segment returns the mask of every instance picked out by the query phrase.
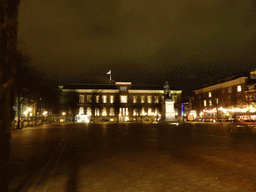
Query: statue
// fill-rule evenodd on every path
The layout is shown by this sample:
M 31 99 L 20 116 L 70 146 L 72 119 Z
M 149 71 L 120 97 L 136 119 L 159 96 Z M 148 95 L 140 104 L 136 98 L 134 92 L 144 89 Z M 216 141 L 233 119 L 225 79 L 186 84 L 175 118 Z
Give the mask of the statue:
M 170 97 L 169 96 L 170 92 L 170 88 L 168 82 L 169 81 L 166 81 L 164 86 L 163 86 L 165 94 L 165 99 L 169 99 Z

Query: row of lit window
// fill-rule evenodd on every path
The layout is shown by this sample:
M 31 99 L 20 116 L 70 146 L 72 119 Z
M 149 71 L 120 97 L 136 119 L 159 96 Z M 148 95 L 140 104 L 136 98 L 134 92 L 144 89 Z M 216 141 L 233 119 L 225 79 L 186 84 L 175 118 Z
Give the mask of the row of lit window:
M 212 106 L 212 100 L 209 100 L 209 106 Z M 207 106 L 207 102 L 208 101 L 204 100 L 204 106 Z M 218 104 L 218 98 L 216 98 L 216 104 Z
M 241 92 L 242 90 L 242 86 L 241 85 L 237 85 L 237 92 Z M 228 93 L 232 93 L 233 90 L 232 87 L 229 87 L 228 89 Z M 212 97 L 212 93 L 210 91 L 208 94 L 209 97 Z M 225 92 L 225 89 L 222 89 L 222 94 L 226 93 Z
M 153 115 L 157 115 L 159 111 L 158 108 L 155 108 L 154 113 L 152 109 L 153 108 L 148 108 L 146 112 L 146 110 L 143 106 L 142 109 L 140 111 L 140 116 Z M 129 111 L 128 108 L 119 108 L 119 116 L 127 116 L 129 115 Z M 115 116 L 115 111 L 113 107 L 109 109 L 109 116 Z M 107 109 L 104 107 L 101 111 L 101 115 L 103 116 L 107 116 Z M 87 107 L 86 112 L 87 115 L 92 115 L 92 109 L 89 107 Z M 137 109 L 133 109 L 133 116 L 138 116 L 139 114 L 139 110 Z M 84 108 L 82 107 L 80 107 L 79 110 L 79 115 L 81 115 L 85 114 Z M 100 110 L 99 108 L 95 108 L 95 116 L 100 116 Z
M 120 98 L 120 103 L 128 103 L 128 96 L 126 95 L 121 95 Z M 103 103 L 107 103 L 108 102 L 107 97 L 107 95 L 102 95 L 102 101 Z M 84 95 L 79 95 L 79 103 L 84 103 Z M 87 103 L 92 103 L 92 95 L 87 95 Z M 146 102 L 146 98 L 143 94 L 140 98 L 140 102 L 143 103 L 145 103 Z M 147 96 L 147 103 L 152 103 L 153 101 L 152 99 L 153 97 L 149 95 L 150 96 Z M 109 102 L 110 103 L 114 103 L 114 95 L 110 95 Z M 138 96 L 133 96 L 133 103 L 138 103 Z M 159 96 L 154 96 L 154 103 L 159 103 Z M 98 95 L 96 95 L 96 103 L 99 103 L 100 96 Z

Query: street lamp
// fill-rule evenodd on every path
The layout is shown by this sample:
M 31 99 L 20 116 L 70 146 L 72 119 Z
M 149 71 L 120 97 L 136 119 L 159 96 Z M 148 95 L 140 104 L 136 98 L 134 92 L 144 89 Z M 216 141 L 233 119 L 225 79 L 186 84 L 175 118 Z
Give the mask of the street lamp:
M 65 122 L 65 117 L 66 113 L 64 112 L 62 112 L 63 118 L 63 122 Z

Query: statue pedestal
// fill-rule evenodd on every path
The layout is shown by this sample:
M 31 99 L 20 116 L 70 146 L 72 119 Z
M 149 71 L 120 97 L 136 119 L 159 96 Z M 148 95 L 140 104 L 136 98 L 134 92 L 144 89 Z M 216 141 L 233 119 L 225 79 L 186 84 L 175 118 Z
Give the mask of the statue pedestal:
M 172 99 L 165 99 L 163 103 L 162 104 L 162 119 L 160 120 L 165 121 L 169 121 L 174 122 L 172 121 L 177 121 L 177 119 L 175 119 L 175 115 L 174 102 Z

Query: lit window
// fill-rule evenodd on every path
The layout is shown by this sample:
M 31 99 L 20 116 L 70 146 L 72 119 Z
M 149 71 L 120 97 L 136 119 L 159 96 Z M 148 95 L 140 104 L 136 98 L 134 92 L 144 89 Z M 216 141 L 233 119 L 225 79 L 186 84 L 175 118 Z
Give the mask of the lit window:
M 159 98 L 160 97 L 156 96 L 154 98 L 155 103 L 159 103 Z
M 211 92 L 209 92 L 209 97 L 211 97 Z
M 204 106 L 207 106 L 206 100 L 204 100 Z
M 157 116 L 158 112 L 158 108 L 155 108 L 155 116 Z
M 137 116 L 138 115 L 137 110 L 137 108 L 136 108 L 134 109 L 133 110 L 133 116 Z
M 110 108 L 110 114 L 108 115 L 113 116 L 115 115 L 114 108 Z
M 99 103 L 99 95 L 96 95 L 96 103 Z
M 133 96 L 133 103 L 137 103 L 137 96 Z
M 120 96 L 121 98 L 121 103 L 127 103 L 127 96 L 126 95 L 124 96 Z
M 150 108 L 148 108 L 148 115 L 151 115 L 152 111 L 152 109 Z
M 81 107 L 79 109 L 79 115 L 83 115 L 84 113 L 84 109 L 85 108 Z
M 162 96 L 162 102 L 164 100 L 164 96 Z
M 147 96 L 147 99 L 148 103 L 152 103 L 152 96 Z
M 216 98 L 216 104 L 218 104 L 218 98 Z
M 105 95 L 103 95 L 102 98 L 103 103 L 107 103 L 107 96 Z
M 125 86 L 121 86 L 120 89 L 122 91 L 127 91 L 127 87 Z
M 120 114 L 123 116 L 128 115 L 128 108 L 120 108 L 121 110 L 120 109 Z
M 110 98 L 110 103 L 114 103 L 114 95 L 111 95 Z
M 212 100 L 209 100 L 209 106 L 212 106 Z
M 79 103 L 84 103 L 84 95 L 79 95 Z
M 87 115 L 92 115 L 91 110 L 91 108 L 89 107 L 87 107 Z
M 141 116 L 145 116 L 146 112 L 145 114 L 145 109 L 146 108 L 142 107 L 141 114 Z
M 145 96 L 141 96 L 141 103 L 144 103 L 145 101 Z
M 242 90 L 242 89 L 241 85 L 238 85 L 237 88 L 237 92 L 241 92 Z
M 228 90 L 229 93 L 232 93 L 232 87 L 229 87 Z
M 105 107 L 104 107 L 102 111 L 102 116 L 107 116 L 107 111 Z
M 92 95 L 87 95 L 87 101 L 88 103 L 92 103 Z
M 95 108 L 95 116 L 99 116 L 100 112 L 99 114 L 99 108 Z

